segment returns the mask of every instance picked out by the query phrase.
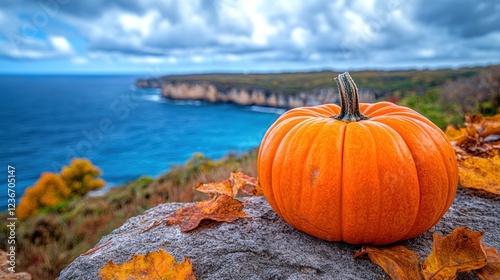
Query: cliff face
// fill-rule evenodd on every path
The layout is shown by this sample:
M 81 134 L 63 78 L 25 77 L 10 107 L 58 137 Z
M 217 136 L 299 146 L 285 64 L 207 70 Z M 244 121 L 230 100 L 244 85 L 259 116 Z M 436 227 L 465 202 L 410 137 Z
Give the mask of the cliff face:
M 223 102 L 228 102 L 243 105 L 255 105 L 282 108 L 292 108 L 304 106 L 311 106 L 330 103 L 339 103 L 338 91 L 334 88 L 326 88 L 313 90 L 308 92 L 304 91 L 293 95 L 280 92 L 267 92 L 257 89 L 231 88 L 226 91 L 220 91 L 213 85 L 209 83 L 175 83 L 165 82 L 156 79 L 152 80 L 139 80 L 135 86 L 149 88 L 161 88 L 161 93 L 163 97 L 171 99 L 182 100 L 201 100 L 214 103 Z M 359 89 L 360 102 L 371 102 L 375 100 L 375 95 L 371 90 L 363 89 Z

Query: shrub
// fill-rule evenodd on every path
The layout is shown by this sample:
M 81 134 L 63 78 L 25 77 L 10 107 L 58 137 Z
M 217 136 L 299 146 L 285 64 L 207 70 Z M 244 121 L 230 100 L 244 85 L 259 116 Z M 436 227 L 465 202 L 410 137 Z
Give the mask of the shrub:
M 61 172 L 61 177 L 71 191 L 71 194 L 75 196 L 83 196 L 88 192 L 93 190 L 97 190 L 104 187 L 105 183 L 103 180 L 98 178 L 101 174 L 101 171 L 97 167 L 93 166 L 89 160 L 85 159 L 72 159 L 70 166 L 64 166 Z
M 51 209 L 69 199 L 80 196 L 84 196 L 89 191 L 99 189 L 103 187 L 106 183 L 101 179 L 97 178 L 102 172 L 92 164 L 88 159 L 73 159 L 69 166 L 63 167 L 61 174 L 49 173 L 43 173 L 38 181 L 32 186 L 26 189 L 17 207 L 17 216 L 21 221 L 37 213 L 42 209 Z

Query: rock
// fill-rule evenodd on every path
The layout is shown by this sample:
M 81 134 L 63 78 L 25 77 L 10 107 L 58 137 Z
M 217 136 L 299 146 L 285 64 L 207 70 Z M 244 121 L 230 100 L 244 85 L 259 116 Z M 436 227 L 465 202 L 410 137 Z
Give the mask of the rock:
M 110 260 L 116 263 L 123 263 L 131 259 L 132 255 L 157 251 L 161 248 L 173 255 L 177 261 L 182 261 L 185 256 L 192 260 L 194 272 L 198 279 L 385 279 L 389 278 L 382 269 L 370 261 L 363 259 L 353 259 L 353 252 L 361 247 L 343 243 L 329 242 L 315 238 L 292 228 L 278 217 L 263 197 L 243 198 L 247 202 L 244 209 L 251 218 L 240 219 L 233 223 L 220 223 L 204 221 L 199 228 L 187 233 L 180 232 L 178 225 L 168 227 L 163 223 L 157 227 L 142 233 L 153 221 L 163 221 L 167 215 L 189 204 L 175 203 L 163 204 L 147 211 L 142 215 L 129 219 L 124 225 L 102 239 L 94 248 L 110 243 L 91 254 L 80 256 L 61 272 L 59 279 L 98 279 L 99 270 Z M 488 246 L 500 248 L 500 197 L 459 188 L 456 198 L 452 206 L 440 222 L 429 231 L 418 237 L 401 243 L 424 257 L 430 254 L 432 246 L 432 233 L 437 232 L 442 235 L 451 233 L 455 227 L 465 226 L 473 230 L 486 232 L 483 237 L 483 243 Z M 477 279 L 474 273 L 461 273 L 458 279 Z
M 333 88 L 316 89 L 308 92 L 302 92 L 295 94 L 285 94 L 281 92 L 273 92 L 267 93 L 258 89 L 231 88 L 226 91 L 220 91 L 213 85 L 206 82 L 202 83 L 191 83 L 163 82 L 161 83 L 156 80 L 140 80 L 136 82 L 136 87 L 155 88 L 161 88 L 161 95 L 165 98 L 177 100 L 200 100 L 215 103 L 223 103 L 228 102 L 245 106 L 254 105 L 281 108 L 292 108 L 304 106 L 311 106 L 332 103 L 339 104 L 339 98 L 337 90 Z M 360 101 L 365 102 L 374 101 L 375 99 L 372 92 L 364 89 L 360 89 Z

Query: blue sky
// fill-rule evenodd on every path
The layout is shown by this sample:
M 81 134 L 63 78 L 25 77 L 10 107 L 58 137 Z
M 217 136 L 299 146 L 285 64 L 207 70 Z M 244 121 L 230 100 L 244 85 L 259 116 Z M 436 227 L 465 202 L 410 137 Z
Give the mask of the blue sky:
M 377 69 L 440 68 L 500 64 L 500 1 L 450 0 L 435 1 L 399 0 L 316 1 L 214 0 L 141 1 L 127 0 L 108 1 L 98 0 L 2 0 L 0 12 L 0 73 L 125 73 L 151 75 L 182 73 L 237 72 L 241 73 L 258 72 L 302 71 L 328 69 L 340 71 L 359 69 Z

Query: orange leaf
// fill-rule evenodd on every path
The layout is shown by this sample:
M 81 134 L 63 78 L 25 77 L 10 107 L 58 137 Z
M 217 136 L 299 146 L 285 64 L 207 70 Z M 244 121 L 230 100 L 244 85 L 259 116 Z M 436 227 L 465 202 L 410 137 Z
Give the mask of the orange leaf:
M 463 226 L 455 229 L 450 235 L 442 237 L 434 232 L 433 239 L 434 244 L 431 253 L 423 263 L 421 272 L 425 279 L 455 279 L 457 272 L 465 272 L 478 269 L 483 267 L 487 264 L 487 260 L 481 244 L 482 234 L 484 233 L 469 230 Z
M 100 271 L 99 277 L 103 280 L 111 279 L 116 280 L 155 279 L 161 280 L 166 279 L 196 279 L 192 269 L 191 261 L 185 257 L 182 263 L 177 263 L 173 257 L 162 249 L 157 252 L 151 252 L 146 255 L 134 255 L 131 260 L 122 264 L 115 264 L 111 261 L 106 264 Z
M 234 188 L 232 184 L 229 179 L 225 179 L 223 180 L 218 181 L 220 182 L 204 183 L 199 183 L 197 187 L 196 188 L 198 191 L 212 195 L 223 194 L 233 197 L 235 197 L 237 193 L 238 190 Z
M 449 140 L 455 142 L 455 145 L 460 146 L 463 142 L 467 140 L 468 138 L 467 129 L 463 128 L 456 129 L 453 125 L 449 124 L 446 128 L 445 133 Z
M 482 246 L 486 254 L 488 264 L 477 271 L 477 274 L 480 279 L 487 280 L 496 280 L 500 279 L 500 257 L 498 252 L 496 248 L 490 248 L 483 245 L 484 246 Z
M 386 271 L 391 278 L 392 279 L 400 279 L 407 280 L 422 279 L 419 270 L 419 262 L 420 256 L 411 250 L 408 249 L 401 245 L 395 245 L 397 246 L 385 247 L 377 247 L 363 246 L 360 252 L 355 254 L 355 258 L 361 257 L 367 254 L 370 259 Z
M 489 117 L 484 117 L 477 115 L 471 116 L 473 117 L 466 118 L 466 125 L 469 129 L 471 126 L 480 137 L 486 137 L 493 134 L 500 134 L 500 114 Z
M 244 192 L 250 195 L 255 196 L 262 196 L 263 194 L 262 190 L 260 186 L 255 178 L 245 174 L 241 172 L 232 172 L 229 179 L 232 183 L 233 184 L 233 188 L 242 190 Z M 246 187 L 248 186 L 249 188 Z
M 181 231 L 186 232 L 197 228 L 202 220 L 207 219 L 222 222 L 232 222 L 238 219 L 247 217 L 244 211 L 243 212 L 244 203 L 229 196 L 224 194 L 220 195 L 220 196 L 207 201 L 198 202 L 194 205 L 180 209 L 167 217 L 167 225 L 180 224 Z
M 460 159 L 459 157 L 459 170 L 460 184 L 465 187 L 469 188 L 480 189 L 492 193 L 500 195 L 500 152 L 498 150 L 488 153 L 492 156 L 488 158 L 475 157 L 471 157 Z
M 447 127 L 445 133 L 453 145 L 457 158 L 459 169 L 460 184 L 464 187 L 478 189 L 496 194 L 500 194 L 500 154 L 500 141 L 497 140 L 500 135 L 500 113 L 492 117 L 484 117 L 477 115 L 471 116 L 466 114 L 465 121 L 465 128 L 455 129 L 451 124 Z
M 263 195 L 263 193 L 255 178 L 245 174 L 241 172 L 231 172 L 229 179 L 221 180 L 217 182 L 207 183 L 200 183 L 196 188 L 198 191 L 212 195 L 224 194 L 232 197 L 236 197 L 239 189 L 248 194 L 255 196 L 259 196 Z

